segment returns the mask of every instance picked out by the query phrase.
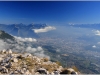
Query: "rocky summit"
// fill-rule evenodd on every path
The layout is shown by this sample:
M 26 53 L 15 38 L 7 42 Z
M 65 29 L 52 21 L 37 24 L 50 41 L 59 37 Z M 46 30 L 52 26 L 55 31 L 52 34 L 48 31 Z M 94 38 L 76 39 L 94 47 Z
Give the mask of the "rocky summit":
M 79 72 L 76 71 L 72 68 L 64 68 L 60 65 L 55 62 L 51 62 L 48 58 L 41 58 L 33 55 L 29 53 L 20 53 L 12 52 L 12 50 L 10 49 L 5 50 L 5 49 L 1 51 L 0 52 L 0 74 L 9 74 L 7 75 L 16 74 L 20 74 L 31 75 L 35 74 L 36 75 L 40 74 L 53 75 L 58 74 L 56 75 L 65 74 L 73 74 L 78 75 Z

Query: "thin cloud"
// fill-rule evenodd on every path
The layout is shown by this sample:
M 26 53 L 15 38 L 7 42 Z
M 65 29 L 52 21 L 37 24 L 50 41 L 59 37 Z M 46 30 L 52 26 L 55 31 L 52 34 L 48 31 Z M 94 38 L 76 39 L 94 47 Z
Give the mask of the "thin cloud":
M 94 45 L 91 47 L 96 48 L 96 46 Z
M 17 38 L 19 41 L 28 42 L 37 42 L 37 40 L 33 38 L 25 38 L 14 36 L 16 40 Z
M 27 52 L 35 55 L 39 57 L 46 57 L 51 58 L 45 54 L 44 53 L 44 49 L 40 46 L 33 47 L 34 45 L 35 44 L 31 42 L 34 41 L 29 39 L 27 40 L 26 38 L 26 41 L 24 37 L 24 40 L 22 40 L 23 38 L 20 37 L 20 40 L 17 36 L 17 40 L 16 38 L 15 41 L 7 40 L 7 42 L 3 41 L 5 40 L 0 39 L 0 50 L 7 49 L 12 49 L 12 51 L 17 52 Z M 28 42 L 27 43 L 27 41 L 28 41 Z M 25 44 L 25 42 L 26 42 L 26 43 Z
M 51 26 L 47 26 L 47 27 L 39 29 L 32 29 L 35 33 L 39 33 L 46 32 L 53 30 L 57 29 L 56 28 Z
M 100 42 L 96 43 L 99 44 L 100 44 Z
M 100 31 L 98 30 L 95 31 L 95 35 L 96 35 L 100 36 Z

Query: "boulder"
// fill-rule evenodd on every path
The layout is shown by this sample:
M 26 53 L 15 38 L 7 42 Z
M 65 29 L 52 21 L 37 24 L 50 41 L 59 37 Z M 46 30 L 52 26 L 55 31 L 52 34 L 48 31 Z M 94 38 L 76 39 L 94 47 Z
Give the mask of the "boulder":
M 72 71 L 71 74 L 76 74 L 76 72 Z
M 71 68 L 67 68 L 69 69 L 66 69 L 59 73 L 62 74 L 71 74 L 78 75 L 76 71 L 75 73 L 75 70 Z
M 47 70 L 43 68 L 41 68 L 36 71 L 39 72 L 41 74 L 47 74 Z
M 59 73 L 61 74 L 70 74 L 70 71 L 66 69 L 62 70 L 63 71 Z
M 70 71 L 70 72 L 74 71 L 74 69 L 70 68 L 66 69 Z

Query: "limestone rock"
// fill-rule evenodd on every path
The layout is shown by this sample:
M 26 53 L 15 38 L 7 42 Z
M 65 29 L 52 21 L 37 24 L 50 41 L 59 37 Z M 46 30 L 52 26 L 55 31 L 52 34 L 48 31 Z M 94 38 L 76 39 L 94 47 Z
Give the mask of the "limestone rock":
M 13 62 L 18 62 L 18 60 L 19 59 L 15 58 L 14 57 Z
M 31 75 L 31 74 L 28 69 L 24 74 L 27 75 Z
M 2 56 L 1 58 L 0 56 L 0 63 L 3 59 Z
M 10 48 L 8 51 L 9 54 L 12 54 L 12 50 Z
M 33 56 L 29 53 L 26 53 L 21 56 L 23 57 L 29 57 Z
M 7 51 L 4 49 L 3 48 L 2 53 L 5 53 Z
M 55 70 L 53 73 L 57 75 L 61 74 L 60 73 L 59 71 Z
M 0 74 L 17 74 L 32 75 L 32 74 L 39 75 L 44 74 L 49 75 L 53 75 L 68 74 L 73 74 L 78 75 L 77 71 L 76 73 L 74 69 L 70 68 L 63 68 L 63 67 L 58 65 L 57 63 L 49 61 L 48 59 L 48 61 L 44 61 L 44 58 L 39 58 L 41 57 L 34 56 L 29 53 L 21 54 L 23 53 L 15 53 L 10 50 L 12 49 L 5 50 L 5 48 L 2 52 L 2 54 L 0 56 Z
M 3 65 L 1 68 L 0 66 L 0 71 L 3 73 L 8 73 L 8 69 L 6 69 Z
M 37 72 L 39 72 L 41 74 L 47 74 L 47 73 L 46 69 L 42 68 L 38 69 Z

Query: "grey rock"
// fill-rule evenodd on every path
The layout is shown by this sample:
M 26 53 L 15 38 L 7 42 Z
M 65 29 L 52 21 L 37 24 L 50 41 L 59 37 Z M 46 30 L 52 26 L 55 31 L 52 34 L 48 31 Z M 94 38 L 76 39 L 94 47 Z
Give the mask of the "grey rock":
M 3 65 L 1 68 L 0 66 L 0 71 L 4 73 L 8 73 L 8 69 L 6 69 Z
M 11 68 L 12 64 L 10 62 L 4 67 L 8 68 Z
M 55 70 L 53 73 L 57 75 L 61 74 L 60 73 L 59 71 Z
M 36 71 L 39 72 L 41 74 L 47 74 L 47 70 L 43 68 L 41 68 Z

